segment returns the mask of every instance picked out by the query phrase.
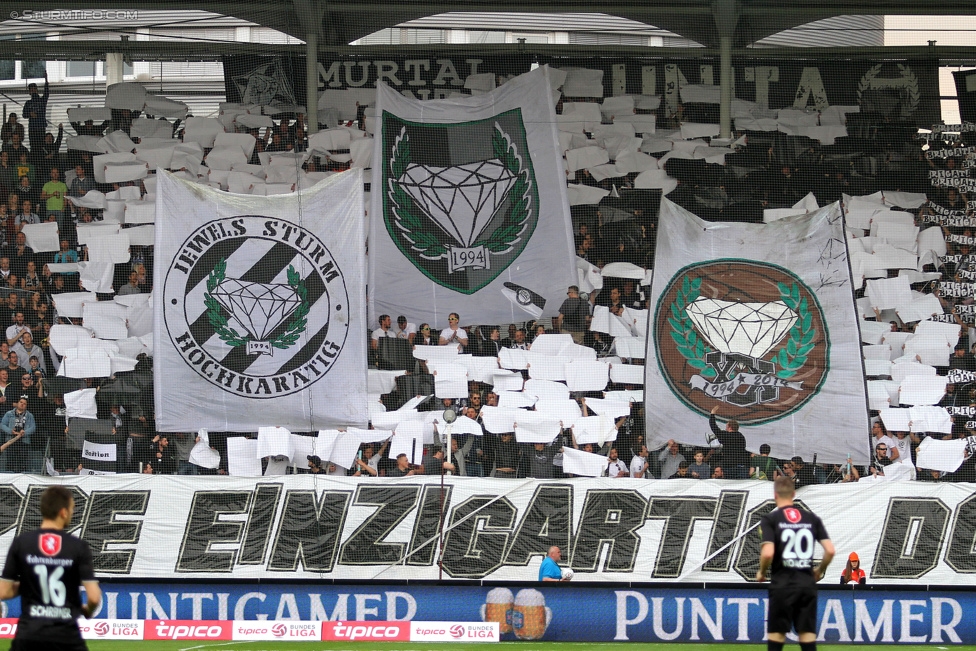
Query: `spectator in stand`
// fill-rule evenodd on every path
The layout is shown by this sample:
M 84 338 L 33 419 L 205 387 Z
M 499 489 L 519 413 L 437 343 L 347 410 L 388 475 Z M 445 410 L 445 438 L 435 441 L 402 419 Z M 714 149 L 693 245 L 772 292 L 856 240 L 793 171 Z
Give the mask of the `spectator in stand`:
M 56 138 L 49 132 L 44 135 L 44 142 L 39 153 L 35 149 L 35 154 L 39 156 L 39 164 L 45 167 L 52 166 L 59 166 L 60 160 L 59 151 L 62 143 L 64 131 L 62 122 L 58 124 L 58 134 Z
M 554 324 L 556 331 L 565 331 L 571 335 L 575 343 L 582 344 L 585 333 L 591 320 L 588 302 L 580 297 L 579 286 L 573 285 L 568 288 L 567 295 L 560 308 Z
M 711 479 L 724 479 L 726 478 L 722 467 L 720 466 L 715 466 L 712 472 Z
M 794 456 L 791 460 L 796 476 L 795 483 L 797 488 L 809 486 L 819 483 L 816 478 L 813 465 L 804 463 L 802 456 Z
M 23 311 L 19 309 L 15 312 L 13 321 L 7 329 L 5 333 L 8 345 L 12 347 L 16 346 L 22 339 L 25 333 L 29 333 L 30 329 L 25 323 L 25 316 Z
M 417 330 L 415 324 L 409 323 L 405 316 L 402 315 L 397 318 L 397 327 L 394 332 L 394 336 L 399 339 L 406 339 L 413 345 Z
M 648 469 L 648 450 L 646 445 L 641 444 L 639 451 L 632 457 L 630 465 L 630 476 L 634 478 L 645 478 L 645 474 Z
M 91 190 L 95 189 L 95 180 L 87 176 L 84 166 L 80 165 L 75 165 L 75 178 L 72 180 L 68 196 L 81 198 Z
M 28 91 L 30 98 L 24 105 L 23 113 L 28 120 L 28 133 L 31 148 L 40 151 L 44 141 L 47 122 L 47 105 L 50 94 L 47 73 L 45 70 L 44 79 L 44 95 L 39 94 L 37 84 L 33 83 L 28 85 Z
M 49 172 L 50 180 L 45 183 L 42 189 L 40 197 L 42 201 L 46 201 L 46 205 L 45 220 L 53 214 L 59 223 L 63 223 L 64 217 L 64 211 L 65 197 L 67 193 L 67 187 L 60 178 L 60 172 L 57 167 L 52 167 Z
M 527 451 L 528 465 L 527 477 L 542 479 L 553 479 L 555 472 L 555 467 L 553 461 L 557 450 L 555 445 L 547 445 L 543 443 L 536 443 Z
M 705 462 L 705 454 L 701 451 L 696 451 L 694 455 L 694 463 L 689 465 L 688 470 L 688 475 L 693 478 L 698 479 L 708 479 L 711 475 L 711 468 L 709 464 Z
M 729 479 L 744 479 L 748 477 L 749 461 L 750 457 L 746 447 L 745 437 L 740 433 L 738 421 L 732 420 L 727 421 L 724 431 L 718 427 L 716 417 L 721 405 L 717 405 L 711 410 L 709 424 L 713 437 L 722 445 L 721 462 Z
M 414 338 L 413 343 L 415 345 L 437 345 L 437 341 L 432 337 L 430 325 L 427 323 L 420 324 L 418 335 Z
M 401 452 L 396 458 L 397 466 L 390 471 L 388 476 L 393 477 L 400 477 L 417 475 L 423 472 L 422 467 L 412 467 L 406 454 Z
M 523 328 L 518 328 L 515 332 L 514 338 L 508 347 L 512 349 L 529 350 L 530 346 L 526 339 L 526 330 Z
M 888 457 L 889 451 L 886 443 L 881 442 L 875 445 L 875 455 L 869 468 L 870 475 L 875 477 L 880 476 L 884 476 L 886 467 L 892 464 L 892 460 Z
M 142 293 L 138 283 L 138 272 L 132 271 L 129 275 L 129 281 L 118 290 L 117 295 L 122 296 L 138 294 Z
M 380 316 L 378 320 L 379 324 L 379 328 L 374 330 L 371 334 L 371 346 L 374 350 L 378 350 L 379 339 L 384 337 L 395 338 L 394 334 L 391 330 L 391 317 L 385 314 Z
M 608 464 L 606 472 L 606 476 L 611 478 L 628 477 L 630 476 L 628 465 L 619 459 L 618 452 L 616 447 L 612 447 L 609 452 L 608 457 Z
M 658 460 L 661 465 L 660 479 L 667 479 L 673 476 L 677 471 L 680 464 L 686 461 L 685 457 L 681 454 L 678 443 L 671 438 L 658 455 Z
M 20 359 L 18 354 L 13 350 L 11 350 L 8 357 L 8 365 L 7 369 L 9 378 L 14 381 L 26 374 L 26 369 L 20 365 Z
M 466 331 L 459 326 L 459 315 L 453 311 L 448 318 L 448 327 L 440 332 L 439 341 L 439 345 L 453 345 L 457 346 L 458 350 L 463 353 L 465 348 L 468 344 L 468 337 Z
M 17 173 L 17 166 L 10 159 L 10 154 L 5 150 L 0 153 L 0 188 L 7 194 L 14 192 L 19 184 L 19 177 Z
M 833 467 L 835 474 L 839 476 L 842 483 L 857 482 L 860 478 L 860 473 L 857 466 L 853 465 L 850 453 L 848 453 L 846 461 L 843 465 Z
M 150 447 L 149 462 L 145 467 L 143 472 L 146 474 L 176 474 L 177 468 L 177 460 L 175 451 L 171 448 L 168 434 L 158 434 L 151 440 Z
M 897 453 L 895 441 L 893 437 L 891 437 L 882 421 L 879 417 L 872 425 L 873 444 L 876 450 L 879 444 L 883 444 L 887 452 L 888 458 L 893 461 L 897 459 Z M 894 454 L 891 450 L 895 450 Z
M 516 478 L 519 465 L 519 450 L 518 445 L 514 440 L 514 432 L 507 432 L 501 434 L 495 444 L 495 466 L 492 476 L 499 478 Z
M 480 344 L 474 354 L 481 357 L 498 357 L 502 347 L 500 339 L 500 330 L 498 326 L 479 326 L 478 330 L 479 336 Z
M 840 585 L 850 585 L 853 587 L 866 584 L 866 572 L 860 568 L 859 558 L 856 552 L 851 552 L 848 559 L 846 566 L 841 575 L 840 580 Z
M 759 451 L 759 455 L 753 455 L 750 462 L 751 466 L 749 472 L 751 478 L 763 480 L 773 480 L 776 468 L 776 461 L 769 456 L 771 452 L 771 446 L 765 443 L 760 445 Z
M 680 462 L 676 471 L 669 479 L 682 479 L 691 478 L 691 477 L 688 471 L 689 466 L 688 461 L 684 460 Z
M 14 134 L 17 134 L 22 141 L 25 136 L 23 124 L 19 123 L 16 112 L 10 112 L 6 121 L 0 131 L 0 144 L 5 146 L 12 141 Z
M 12 472 L 38 472 L 41 467 L 34 467 L 31 451 L 31 440 L 36 430 L 36 425 L 34 417 L 27 409 L 27 399 L 18 398 L 13 409 L 7 411 L 0 422 L 0 431 L 3 435 L 3 443 L 18 437 L 17 442 L 6 451 L 4 455 L 0 455 L 0 469 Z
M 10 159 L 12 163 L 16 163 L 20 161 L 21 155 L 26 152 L 29 158 L 30 150 L 22 143 L 22 138 L 19 134 L 14 133 L 9 143 L 4 146 L 5 151 L 10 152 Z

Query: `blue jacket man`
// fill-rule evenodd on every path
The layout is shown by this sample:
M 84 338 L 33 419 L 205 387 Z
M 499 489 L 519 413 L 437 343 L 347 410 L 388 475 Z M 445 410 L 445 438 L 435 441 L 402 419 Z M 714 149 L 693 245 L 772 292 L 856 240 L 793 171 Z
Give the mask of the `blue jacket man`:
M 12 439 L 22 432 L 23 436 L 2 455 L 0 455 L 0 470 L 19 472 L 26 472 L 28 468 L 29 453 L 31 438 L 36 430 L 36 423 L 34 417 L 27 409 L 27 401 L 24 397 L 15 403 L 15 408 L 7 412 L 0 421 L 0 430 L 4 434 L 3 439 L 7 441 Z

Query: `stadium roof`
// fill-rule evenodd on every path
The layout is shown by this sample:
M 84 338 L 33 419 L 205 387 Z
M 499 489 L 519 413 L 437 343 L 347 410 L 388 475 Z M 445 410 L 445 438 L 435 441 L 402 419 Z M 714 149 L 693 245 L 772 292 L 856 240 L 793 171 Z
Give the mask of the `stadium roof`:
M 668 30 L 708 47 L 718 47 L 720 36 L 731 36 L 733 47 L 742 48 L 773 34 L 814 21 L 841 15 L 976 15 L 976 4 L 971 0 L 791 0 L 659 0 L 559 3 L 542 0 L 454 0 L 447 2 L 432 0 L 357 0 L 353 2 L 325 2 L 321 0 L 287 0 L 277 3 L 228 0 L 214 0 L 190 3 L 183 0 L 61 0 L 32 5 L 32 11 L 141 10 L 201 10 L 234 17 L 277 30 L 304 40 L 310 27 L 319 26 L 318 45 L 326 47 L 342 46 L 381 29 L 435 14 L 460 11 L 525 12 L 539 13 L 590 12 L 614 15 Z M 23 0 L 0 0 L 0 16 L 19 16 L 25 11 Z M 58 25 L 58 19 L 51 17 L 52 28 Z

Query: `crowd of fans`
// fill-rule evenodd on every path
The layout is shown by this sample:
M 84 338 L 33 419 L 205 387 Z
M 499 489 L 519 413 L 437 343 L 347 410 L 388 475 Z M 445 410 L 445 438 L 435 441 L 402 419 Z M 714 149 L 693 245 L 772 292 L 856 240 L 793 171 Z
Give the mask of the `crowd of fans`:
M 195 434 L 160 434 L 153 429 L 152 358 L 141 359 L 130 383 L 125 376 L 77 381 L 56 377 L 58 358 L 49 343 L 50 329 L 58 321 L 54 307 L 57 294 L 84 289 L 76 273 L 52 273 L 47 264 L 85 260 L 86 250 L 77 242 L 76 224 L 100 221 L 100 210 L 76 206 L 69 198 L 80 198 L 91 190 L 113 191 L 121 185 L 95 183 L 90 152 L 61 149 L 64 128 L 45 133 L 46 82 L 43 95 L 35 88 L 23 112 L 28 129 L 11 112 L 0 131 L 0 281 L 4 289 L 0 311 L 0 442 L 0 472 L 77 472 L 82 466 L 79 449 L 68 444 L 63 393 L 82 387 L 100 387 L 99 417 L 112 421 L 121 452 L 117 471 L 194 474 L 226 471 L 226 433 L 211 432 L 209 442 L 225 460 L 217 470 L 204 470 L 188 462 Z M 912 284 L 914 291 L 937 296 L 947 317 L 963 327 L 957 353 L 937 372 L 976 371 L 973 293 L 960 290 L 949 296 L 939 283 L 973 284 L 976 279 L 975 220 L 965 191 L 976 152 L 974 131 L 942 132 L 919 139 L 917 126 L 866 114 L 848 115 L 848 135 L 831 144 L 778 132 L 746 132 L 723 164 L 673 157 L 663 165 L 668 176 L 678 182 L 667 198 L 708 220 L 761 222 L 765 209 L 791 207 L 811 192 L 821 206 L 855 195 L 884 191 L 925 193 L 927 201 L 910 212 L 917 227 L 940 225 L 946 239 L 946 253 L 918 270 L 939 274 Z M 411 465 L 405 457 L 390 458 L 388 443 L 364 445 L 352 468 L 344 469 L 311 455 L 308 473 L 393 476 L 446 472 L 467 476 L 560 478 L 565 447 L 606 455 L 608 477 L 723 479 L 793 477 L 799 486 L 883 476 L 892 463 L 912 464 L 925 432 L 887 432 L 875 411 L 872 447 L 876 454 L 869 466 L 814 464 L 812 458 L 773 459 L 767 445 L 748 451 L 734 421 L 729 421 L 694 448 L 671 441 L 661 449 L 647 450 L 642 402 L 633 402 L 630 414 L 618 420 L 616 442 L 579 446 L 568 427 L 550 444 L 517 443 L 512 432 L 454 436 L 449 460 L 440 446 L 429 446 L 420 465 Z M 414 323 L 411 315 L 383 315 L 369 334 L 372 367 L 385 368 L 383 339 L 406 339 L 409 345 L 452 345 L 477 356 L 497 357 L 504 348 L 529 350 L 538 335 L 563 332 L 604 358 L 614 355 L 613 337 L 589 328 L 595 305 L 611 311 L 648 309 L 646 289 L 633 279 L 606 277 L 602 289 L 587 293 L 570 286 L 558 318 L 510 324 L 470 324 L 454 313 L 445 324 Z M 635 189 L 636 172 L 598 180 L 582 169 L 572 181 L 612 192 L 600 204 L 572 206 L 577 257 L 599 269 L 612 262 L 628 262 L 643 268 L 653 267 L 656 220 L 662 191 Z M 256 138 L 252 165 L 262 152 L 305 151 L 308 145 L 304 115 L 285 116 L 265 131 L 241 127 Z M 956 374 L 941 405 L 955 410 L 952 433 L 928 435 L 960 439 L 974 434 L 976 416 L 965 416 L 967 406 L 976 409 L 976 377 Z M 152 247 L 132 247 L 130 263 L 117 265 L 113 287 L 117 296 L 152 291 Z M 416 361 L 381 399 L 386 409 L 394 410 L 418 394 L 433 395 L 433 380 L 422 361 Z M 467 399 L 429 400 L 420 410 L 452 409 L 478 422 L 483 405 L 497 406 L 498 396 L 487 383 L 471 382 Z M 44 221 L 58 222 L 60 251 L 38 255 L 27 246 L 22 227 Z M 111 121 L 71 123 L 77 135 L 98 136 L 117 130 L 129 133 L 136 111 L 114 111 Z M 976 481 L 976 460 L 968 458 L 957 472 L 947 474 L 918 469 L 918 480 Z M 349 165 L 327 156 L 309 156 L 305 171 L 341 171 Z M 873 320 L 891 321 L 891 331 L 911 331 L 913 323 L 879 311 Z M 573 393 L 585 415 L 587 397 L 602 397 L 602 393 Z M 611 383 L 606 390 L 640 389 Z M 119 390 L 119 385 L 144 387 L 136 392 Z M 172 134 L 180 139 L 180 122 L 175 121 Z M 147 188 L 136 180 L 133 184 L 145 196 Z M 357 126 L 364 128 L 365 112 L 361 110 Z

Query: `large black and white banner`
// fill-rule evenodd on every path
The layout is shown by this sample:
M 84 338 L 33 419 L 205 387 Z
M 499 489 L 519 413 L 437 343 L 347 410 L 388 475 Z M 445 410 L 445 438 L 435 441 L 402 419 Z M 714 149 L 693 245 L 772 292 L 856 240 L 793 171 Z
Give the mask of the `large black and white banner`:
M 668 113 L 674 113 L 679 105 L 690 101 L 718 104 L 719 61 L 715 59 L 681 59 L 657 57 L 554 57 L 543 54 L 499 55 L 486 52 L 424 56 L 415 54 L 393 55 L 387 53 L 372 55 L 363 47 L 363 53 L 355 56 L 332 56 L 323 54 L 318 63 L 319 108 L 334 107 L 345 120 L 355 117 L 356 103 L 373 106 L 376 86 L 381 82 L 397 92 L 421 100 L 446 98 L 465 91 L 467 78 L 485 74 L 507 76 L 528 72 L 533 62 L 558 68 L 580 68 L 603 73 L 598 85 L 603 92 L 565 92 L 566 97 L 591 100 L 622 94 L 660 96 Z M 733 61 L 735 98 L 756 102 L 770 109 L 797 108 L 823 110 L 830 106 L 860 106 L 862 111 L 881 113 L 890 120 L 912 119 L 920 125 L 933 125 L 941 120 L 937 60 L 867 61 L 838 61 L 821 59 L 791 60 Z M 269 104 L 306 101 L 304 57 L 261 57 L 249 55 L 224 56 L 226 94 L 228 102 Z M 687 86 L 715 87 L 714 97 L 701 96 L 693 100 L 681 98 L 681 89 Z
M 160 431 L 195 431 L 201 427 L 219 431 L 253 431 L 264 425 L 306 431 L 347 425 L 364 427 L 367 421 L 364 304 L 365 287 L 364 214 L 361 173 L 355 170 L 325 179 L 313 187 L 290 195 L 268 196 L 236 195 L 188 182 L 161 171 L 158 186 L 154 302 L 155 357 L 154 362 L 157 427 Z
M 63 477 L 56 480 L 74 491 L 76 506 L 73 533 L 87 540 L 93 549 L 95 570 L 101 576 L 168 579 L 321 579 L 385 581 L 438 579 L 441 561 L 445 579 L 535 581 L 541 561 L 552 544 L 564 549 L 562 565 L 575 570 L 574 582 L 746 582 L 754 579 L 759 559 L 758 519 L 774 507 L 772 482 L 755 481 L 601 479 L 556 481 L 446 478 L 443 497 L 439 478 L 368 479 L 303 475 L 260 480 L 225 477 L 198 478 L 129 476 Z M 976 585 L 976 555 L 972 543 L 976 529 L 976 505 L 970 484 L 881 482 L 861 485 L 839 484 L 809 487 L 798 492 L 799 505 L 820 515 L 841 559 L 856 550 L 872 584 Z M 0 486 L 0 553 L 4 553 L 15 535 L 40 525 L 39 500 L 45 486 L 36 477 L 10 476 Z M 836 562 L 829 579 L 834 583 L 844 564 Z M 443 511 L 444 546 L 439 542 Z
M 856 464 L 869 461 L 867 401 L 843 218 L 837 203 L 807 216 L 792 217 L 764 225 L 705 222 L 665 198 L 662 202 L 651 292 L 645 391 L 648 447 L 659 447 L 671 438 L 688 444 L 704 445 L 709 428 L 707 418 L 715 407 L 721 420 L 737 419 L 751 451 L 758 452 L 761 443 L 770 444 L 774 458 L 801 456 L 809 462 L 816 453 L 821 462 L 842 463 L 849 453 Z
M 459 312 L 464 323 L 507 323 L 555 315 L 576 277 L 570 213 L 547 68 L 543 67 L 514 79 L 491 93 L 465 99 L 421 101 L 406 98 L 383 84 L 377 90 L 377 129 L 374 148 L 370 214 L 369 301 L 371 323 L 381 314 L 405 315 L 443 329 L 451 312 Z

